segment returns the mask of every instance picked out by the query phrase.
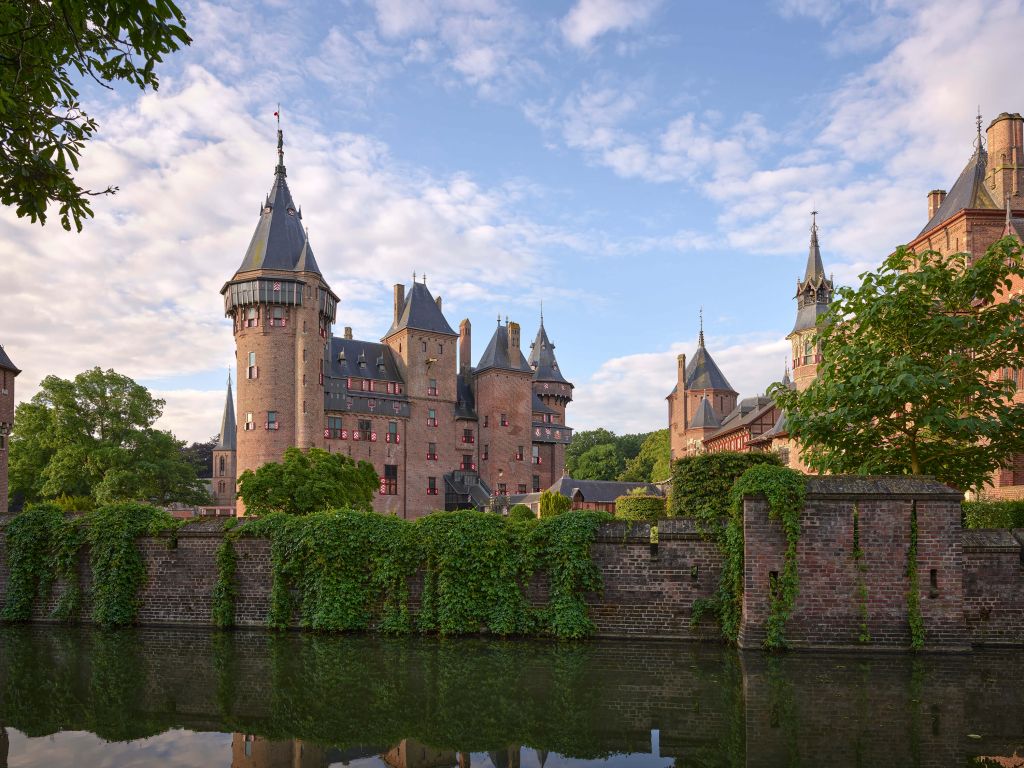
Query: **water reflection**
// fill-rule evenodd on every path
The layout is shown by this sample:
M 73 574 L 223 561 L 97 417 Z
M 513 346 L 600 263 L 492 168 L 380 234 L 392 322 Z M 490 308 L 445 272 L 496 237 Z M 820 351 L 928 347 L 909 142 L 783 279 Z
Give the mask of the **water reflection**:
M 0 768 L 75 763 L 82 765 L 230 765 L 234 768 L 306 768 L 347 765 L 372 768 L 551 768 L 608 765 L 648 768 L 695 766 L 942 766 L 991 765 L 1024 766 L 1014 755 L 1024 755 L 1024 653 L 1013 651 L 937 657 L 737 654 L 720 646 L 628 643 L 566 644 L 476 640 L 443 641 L 145 629 L 113 633 L 51 627 L 0 627 L 0 746 Z M 998 757 L 998 762 L 978 763 L 978 756 Z

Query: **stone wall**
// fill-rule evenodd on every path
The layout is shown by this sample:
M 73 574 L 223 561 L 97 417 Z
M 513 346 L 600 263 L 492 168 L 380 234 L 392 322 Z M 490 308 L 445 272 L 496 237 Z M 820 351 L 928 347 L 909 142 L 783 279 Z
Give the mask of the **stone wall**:
M 918 526 L 918 574 L 927 649 L 961 651 L 972 645 L 1024 645 L 1024 531 L 961 531 L 957 496 L 936 483 L 890 478 L 810 478 L 798 552 L 800 591 L 784 634 L 794 647 L 907 647 L 909 643 L 907 612 L 907 565 L 911 510 L 916 507 Z M 723 563 L 714 545 L 700 539 L 690 519 L 661 520 L 658 545 L 651 545 L 648 525 L 613 523 L 600 528 L 591 553 L 603 577 L 604 593 L 589 596 L 588 604 L 600 638 L 720 639 L 712 618 L 691 627 L 694 601 L 714 595 Z M 211 626 L 212 591 L 217 575 L 214 555 L 222 539 L 221 522 L 212 520 L 186 526 L 176 538 L 141 539 L 139 543 L 149 573 L 141 595 L 140 624 L 148 625 Z M 747 498 L 745 509 L 745 588 L 740 646 L 757 648 L 764 639 L 764 622 L 769 614 L 769 573 L 782 571 L 785 544 L 779 523 L 770 520 L 764 499 Z M 271 582 L 270 545 L 266 540 L 238 540 L 236 622 L 241 627 L 266 626 Z M 84 602 L 82 616 L 89 616 L 89 555 L 83 551 L 79 572 Z M 0 533 L 0 603 L 6 593 L 7 575 L 4 539 Z M 853 558 L 853 515 L 856 508 L 863 570 Z M 528 595 L 537 603 L 546 600 L 546 581 L 539 577 Z M 36 619 L 45 622 L 56 602 L 54 597 L 36 609 Z M 420 586 L 413 583 L 411 591 L 414 611 Z M 863 621 L 870 637 L 868 644 L 860 641 Z

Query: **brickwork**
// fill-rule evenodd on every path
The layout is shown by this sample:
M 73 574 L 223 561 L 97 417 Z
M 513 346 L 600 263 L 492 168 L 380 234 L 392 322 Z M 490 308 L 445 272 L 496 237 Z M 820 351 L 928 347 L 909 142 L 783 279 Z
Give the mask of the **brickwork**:
M 516 494 L 520 486 L 525 486 L 525 492 L 532 491 L 533 464 L 531 460 L 533 419 L 532 402 L 532 384 L 530 374 L 498 369 L 489 369 L 476 376 L 477 411 L 481 449 L 486 445 L 487 459 L 481 452 L 480 475 L 496 493 L 503 486 L 508 494 Z
M 1009 531 L 1001 530 L 964 531 L 964 614 L 972 643 L 979 645 L 1024 645 L 1024 530 Z
M 15 372 L 0 366 L 0 515 L 7 514 L 8 508 L 9 480 L 9 437 L 14 420 L 15 406 Z

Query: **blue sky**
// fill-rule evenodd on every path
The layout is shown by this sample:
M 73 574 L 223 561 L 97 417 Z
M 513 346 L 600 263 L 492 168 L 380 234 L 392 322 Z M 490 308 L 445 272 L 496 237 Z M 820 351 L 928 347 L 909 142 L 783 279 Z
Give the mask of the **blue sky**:
M 498 314 L 519 321 L 532 338 L 542 303 L 561 366 L 577 385 L 570 421 L 577 427 L 640 431 L 663 427 L 678 352 L 693 353 L 701 305 L 709 347 L 736 390 L 755 395 L 782 373 L 794 310 L 792 288 L 805 263 L 810 209 L 818 209 L 825 266 L 846 284 L 918 232 L 925 220 L 927 190 L 949 186 L 972 151 L 974 112 L 1024 111 L 1024 83 L 1016 74 L 1024 24 L 1021 2 L 788 0 L 721 4 L 648 0 L 567 0 L 520 4 L 485 0 L 351 0 L 336 2 L 183 3 L 195 44 L 166 61 L 158 94 L 87 89 L 84 102 L 101 127 L 83 162 L 83 181 L 95 187 L 117 184 L 119 195 L 96 202 L 96 217 L 81 235 L 36 226 L 0 212 L 0 341 L 23 370 L 17 387 L 24 399 L 49 372 L 68 377 L 95 364 L 129 373 L 167 398 L 165 425 L 190 441 L 216 432 L 232 342 L 218 291 L 241 261 L 276 162 L 273 111 L 281 103 L 289 180 L 321 267 L 341 299 L 338 326 L 353 325 L 357 337 L 377 340 L 389 325 L 391 284 L 425 272 L 452 323 L 470 317 L 479 356 Z

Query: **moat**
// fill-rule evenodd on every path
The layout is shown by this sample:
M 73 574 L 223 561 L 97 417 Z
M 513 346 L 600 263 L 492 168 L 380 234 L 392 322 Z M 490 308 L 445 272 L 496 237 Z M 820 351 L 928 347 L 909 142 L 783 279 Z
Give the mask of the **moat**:
M 988 650 L 966 655 L 841 655 L 817 653 L 768 656 L 710 644 L 598 642 L 567 644 L 527 641 L 405 639 L 151 629 L 111 632 L 38 625 L 0 628 L 0 766 L 104 765 L 114 768 L 145 765 L 289 768 L 336 765 L 403 768 L 552 768 L 556 766 L 863 766 L 1021 765 L 1014 755 L 1024 755 L 1024 652 Z

